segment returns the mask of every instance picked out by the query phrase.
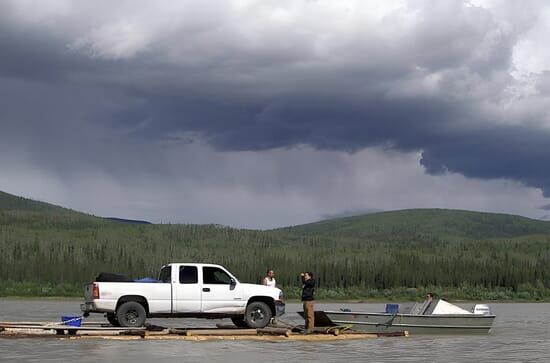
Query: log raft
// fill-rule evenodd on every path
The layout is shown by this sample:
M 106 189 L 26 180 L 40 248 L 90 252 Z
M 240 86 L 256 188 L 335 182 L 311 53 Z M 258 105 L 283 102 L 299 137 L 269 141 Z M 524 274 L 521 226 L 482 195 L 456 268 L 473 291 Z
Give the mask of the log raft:
M 108 326 L 103 326 L 99 324 L 88 324 L 78 327 L 57 324 L 53 326 L 28 322 L 18 323 L 14 322 L 8 323 L 0 323 L 0 338 L 19 338 L 48 337 L 62 339 L 102 339 L 125 340 L 180 340 L 195 341 L 228 340 L 280 341 L 326 341 L 375 338 L 383 335 L 359 333 L 352 331 L 348 328 L 335 329 L 335 326 L 330 329 L 322 328 L 315 329 L 312 334 L 295 333 L 285 327 L 270 326 L 259 329 L 219 328 L 172 328 L 154 327 L 154 329 L 142 328 L 123 328 Z M 407 334 L 401 334 L 397 336 L 404 336 Z

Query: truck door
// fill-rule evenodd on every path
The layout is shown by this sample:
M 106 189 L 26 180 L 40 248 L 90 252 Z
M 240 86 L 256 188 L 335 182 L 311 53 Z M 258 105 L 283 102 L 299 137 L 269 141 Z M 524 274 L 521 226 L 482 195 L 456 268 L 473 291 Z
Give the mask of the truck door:
M 180 265 L 173 287 L 174 289 L 174 297 L 175 313 L 197 313 L 201 311 L 201 293 L 198 270 L 197 266 L 185 265 Z
M 202 312 L 207 313 L 234 313 L 239 314 L 243 313 L 247 302 L 243 300 L 240 285 L 225 271 L 219 267 L 202 266 L 203 277 L 202 294 Z

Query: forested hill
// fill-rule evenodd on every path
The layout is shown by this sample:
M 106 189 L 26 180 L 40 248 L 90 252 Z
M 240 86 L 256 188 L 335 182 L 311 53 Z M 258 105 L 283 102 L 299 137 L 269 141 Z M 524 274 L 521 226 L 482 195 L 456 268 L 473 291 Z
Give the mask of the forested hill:
M 134 220 L 119 218 L 106 218 L 98 217 L 52 204 L 21 197 L 10 194 L 0 191 L 0 221 L 7 225 L 14 224 L 21 224 L 25 226 L 35 228 L 40 225 L 57 226 L 57 228 L 65 228 L 76 224 L 82 227 L 87 226 L 95 226 L 104 225 L 110 223 L 149 224 L 147 221 Z
M 550 223 L 520 217 L 496 214 L 433 209 L 387 212 L 333 220 L 268 231 L 245 230 L 213 225 L 168 225 L 131 223 L 103 219 L 44 203 L 0 193 L 0 295 L 80 295 L 82 286 L 103 271 L 123 273 L 136 278 L 156 275 L 160 266 L 168 262 L 192 261 L 217 263 L 227 266 L 241 281 L 258 282 L 268 267 L 276 270 L 278 282 L 290 296 L 296 296 L 300 287 L 298 275 L 303 270 L 314 271 L 319 284 L 318 296 L 322 298 L 420 298 L 428 289 L 440 292 L 449 298 L 501 298 L 550 299 Z
M 513 215 L 477 212 L 460 210 L 434 209 L 412 209 L 396 211 L 384 212 L 334 219 L 280 229 L 294 234 L 339 237 L 364 238 L 385 240 L 394 239 L 430 239 L 435 237 L 440 239 L 461 238 L 482 239 L 516 237 L 532 235 L 550 234 L 550 221 L 541 221 Z
M 0 211 L 7 211 L 30 212 L 53 213 L 69 213 L 74 211 L 51 204 L 43 202 L 33 200 L 13 195 L 0 191 Z
M 462 210 L 434 209 L 411 209 L 385 212 L 381 212 L 349 217 L 330 219 L 312 223 L 276 229 L 268 232 L 282 233 L 298 236 L 320 236 L 342 238 L 349 238 L 376 239 L 385 241 L 396 239 L 447 239 L 460 238 L 483 239 L 515 237 L 550 234 L 550 221 L 541 221 L 513 215 L 477 212 Z M 0 212 L 21 213 L 29 213 L 41 215 L 45 218 L 52 218 L 62 214 L 64 218 L 70 217 L 76 219 L 80 218 L 84 221 L 99 223 L 111 221 L 115 222 L 141 224 L 151 224 L 146 221 L 140 221 L 114 217 L 100 218 L 62 207 L 13 195 L 0 191 Z

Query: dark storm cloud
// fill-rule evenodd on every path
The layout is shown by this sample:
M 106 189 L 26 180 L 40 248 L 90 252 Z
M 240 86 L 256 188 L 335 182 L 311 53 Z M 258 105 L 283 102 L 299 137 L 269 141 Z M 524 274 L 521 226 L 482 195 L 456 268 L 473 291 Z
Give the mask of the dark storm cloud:
M 319 98 L 305 102 L 298 98 L 273 108 L 267 113 L 244 113 L 228 108 L 216 115 L 211 109 L 210 114 L 194 113 L 195 118 L 186 123 L 188 128 L 205 133 L 212 143 L 222 150 L 260 150 L 283 146 L 288 147 L 298 144 L 308 144 L 320 149 L 343 150 L 354 152 L 370 146 L 377 146 L 404 151 L 423 150 L 421 162 L 428 173 L 437 174 L 449 171 L 459 173 L 469 177 L 487 179 L 506 178 L 520 181 L 526 185 L 541 188 L 546 196 L 550 195 L 550 171 L 543 165 L 550 165 L 550 133 L 544 130 L 519 126 L 491 125 L 484 120 L 479 121 L 478 127 L 470 126 L 456 130 L 449 125 L 461 123 L 463 116 L 460 107 L 433 99 L 395 102 L 372 99 L 360 104 L 343 100 Z M 227 126 L 207 122 L 210 117 L 226 122 Z
M 550 140 L 550 134 L 543 131 L 518 127 L 485 128 L 484 129 L 442 136 L 438 145 L 434 145 L 423 152 L 421 162 L 426 168 L 428 172 L 436 174 L 447 170 L 461 173 L 466 176 L 486 179 L 507 178 L 519 181 L 526 185 L 541 188 L 546 197 L 550 196 L 550 173 L 542 166 L 550 164 L 550 154 L 548 147 Z
M 515 82 L 509 74 L 513 48 L 522 29 L 508 29 L 497 22 L 489 11 L 456 2 L 417 2 L 405 9 L 419 18 L 410 26 L 403 14 L 390 13 L 379 23 L 363 29 L 360 21 L 345 27 L 353 35 L 338 37 L 322 27 L 303 25 L 308 31 L 297 32 L 292 25 L 254 24 L 253 19 L 241 29 L 231 22 L 230 12 L 215 22 L 206 22 L 188 30 L 185 18 L 178 28 L 163 32 L 162 24 L 139 23 L 126 34 L 129 39 L 116 44 L 118 24 L 84 28 L 75 21 L 59 21 L 66 30 L 53 32 L 12 20 L 2 23 L 0 37 L 1 117 L 4 147 L 32 139 L 33 158 L 61 165 L 59 170 L 68 170 L 67 165 L 107 165 L 115 172 L 123 172 L 136 147 L 142 163 L 151 162 L 140 146 L 156 142 L 188 142 L 190 133 L 204 139 L 219 150 L 262 150 L 306 144 L 318 149 L 354 152 L 373 146 L 402 151 L 422 151 L 422 164 L 428 173 L 456 172 L 469 177 L 488 179 L 512 179 L 550 193 L 549 151 L 550 133 L 536 123 L 542 113 L 520 113 L 512 126 L 496 105 L 505 99 L 504 90 Z M 128 146 L 117 155 L 106 155 L 98 145 Z M 5 8 L 4 17 L 15 16 Z

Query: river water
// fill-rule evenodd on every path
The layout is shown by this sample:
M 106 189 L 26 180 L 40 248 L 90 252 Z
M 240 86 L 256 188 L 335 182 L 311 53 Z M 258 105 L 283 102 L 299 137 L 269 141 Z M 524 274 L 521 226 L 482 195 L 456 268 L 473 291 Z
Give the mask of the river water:
M 62 340 L 41 338 L 33 339 L 0 339 L 0 362 L 56 362 L 60 361 L 97 362 L 226 362 L 312 362 L 316 361 L 333 362 L 354 362 L 358 361 L 383 362 L 550 362 L 550 303 L 491 303 L 490 308 L 498 316 L 490 334 L 478 336 L 416 336 L 328 342 L 211 341 L 207 342 L 177 341 L 123 341 L 91 339 L 87 340 Z M 62 300 L 54 301 L 0 299 L 0 321 L 58 321 L 61 315 L 79 315 L 79 301 Z M 229 323 L 229 320 L 169 319 L 151 319 L 152 323 L 174 327 L 190 326 L 197 327 L 213 326 L 220 322 Z M 357 311 L 383 311 L 383 304 L 317 303 L 316 310 L 335 310 L 344 307 Z M 300 308 L 300 304 L 287 304 L 287 313 L 283 318 L 288 321 L 304 323 L 295 312 Z M 93 315 L 89 320 L 103 320 L 100 315 Z

